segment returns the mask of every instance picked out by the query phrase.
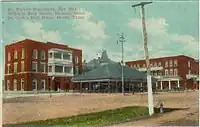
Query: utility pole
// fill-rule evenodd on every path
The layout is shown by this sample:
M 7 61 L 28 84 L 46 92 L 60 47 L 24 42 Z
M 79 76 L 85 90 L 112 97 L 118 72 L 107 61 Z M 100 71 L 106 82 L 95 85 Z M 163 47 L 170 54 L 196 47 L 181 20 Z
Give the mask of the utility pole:
M 150 117 L 154 112 L 153 102 L 152 87 L 151 75 L 150 68 L 150 63 L 148 51 L 147 38 L 146 26 L 145 21 L 145 15 L 144 6 L 148 4 L 150 4 L 153 2 L 141 2 L 141 3 L 133 5 L 132 6 L 133 8 L 139 6 L 141 6 L 142 16 L 142 25 L 143 29 L 144 45 L 144 49 L 146 61 L 147 74 L 147 78 L 148 94 L 148 101 L 149 113 Z
M 116 35 L 119 37 L 119 40 L 117 40 L 117 45 L 120 41 L 121 45 L 122 50 L 121 48 L 122 53 L 121 57 L 122 56 L 121 66 L 122 70 L 122 76 L 121 74 L 122 78 L 121 76 L 122 84 L 122 94 L 124 95 L 125 94 L 124 91 L 124 67 L 123 69 L 124 63 L 124 45 L 123 47 L 124 43 L 125 42 L 126 42 L 124 35 L 123 31 L 121 35 L 119 34 Z

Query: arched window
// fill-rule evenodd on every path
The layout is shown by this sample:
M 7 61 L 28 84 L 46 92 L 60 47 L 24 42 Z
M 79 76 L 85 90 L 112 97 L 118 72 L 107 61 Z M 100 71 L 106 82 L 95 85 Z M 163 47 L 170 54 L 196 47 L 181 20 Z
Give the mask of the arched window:
M 37 49 L 34 49 L 33 51 L 32 58 L 37 59 L 38 55 L 38 53 Z
M 45 57 L 45 52 L 46 51 L 42 50 L 40 55 L 40 59 L 45 60 L 46 56 Z
M 32 81 L 32 90 L 37 90 L 37 81 L 38 80 L 34 79 Z

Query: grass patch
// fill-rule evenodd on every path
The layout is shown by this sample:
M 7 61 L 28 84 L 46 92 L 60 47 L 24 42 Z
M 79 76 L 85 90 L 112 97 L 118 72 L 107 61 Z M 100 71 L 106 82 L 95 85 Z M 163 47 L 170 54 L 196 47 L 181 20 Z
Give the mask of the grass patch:
M 42 127 L 51 127 L 72 126 L 102 126 L 119 123 L 122 122 L 136 119 L 144 116 L 148 116 L 148 108 L 146 107 L 140 107 L 134 106 L 136 107 L 127 107 L 109 110 L 93 113 L 77 115 L 78 116 L 73 116 L 61 118 L 52 119 L 36 121 L 31 122 L 23 123 L 12 125 L 3 125 L 6 127 L 35 127 L 33 126 Z M 165 112 L 169 112 L 175 110 L 173 109 L 164 109 Z M 157 108 L 155 108 L 155 114 L 159 113 L 159 109 Z

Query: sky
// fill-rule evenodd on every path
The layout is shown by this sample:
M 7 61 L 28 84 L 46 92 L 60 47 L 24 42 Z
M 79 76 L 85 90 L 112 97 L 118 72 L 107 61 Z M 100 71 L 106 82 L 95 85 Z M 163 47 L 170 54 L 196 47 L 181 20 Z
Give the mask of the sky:
M 34 40 L 46 42 L 49 41 L 69 45 L 70 47 L 82 49 L 83 55 L 83 60 L 89 61 L 90 60 L 97 57 L 97 54 L 106 49 L 110 58 L 115 61 L 120 61 L 121 57 L 121 45 L 116 43 L 118 39 L 117 33 L 124 33 L 126 40 L 124 43 L 124 61 L 144 59 L 144 55 L 143 40 L 140 7 L 134 9 L 130 6 L 140 2 L 113 2 L 115 1 L 107 2 L 65 2 L 59 1 L 55 2 L 25 2 L 21 3 L 13 2 L 2 2 L 0 8 L 2 11 L 4 25 L 0 25 L 0 39 L 3 43 L 5 45 L 28 38 Z M 149 58 L 178 55 L 185 55 L 197 58 L 199 57 L 198 46 L 199 35 L 198 30 L 199 29 L 198 25 L 199 21 L 198 14 L 199 9 L 198 8 L 199 5 L 197 1 L 184 2 L 184 1 L 171 2 L 163 1 L 154 1 L 153 3 L 145 6 L 145 13 L 148 41 Z M 59 8 L 57 7 L 67 8 L 71 7 L 85 13 L 84 19 L 73 19 L 55 20 L 51 19 L 47 20 L 16 20 L 8 19 L 8 8 L 14 9 L 19 8 Z M 3 64 L 3 55 L 1 55 L 0 63 Z

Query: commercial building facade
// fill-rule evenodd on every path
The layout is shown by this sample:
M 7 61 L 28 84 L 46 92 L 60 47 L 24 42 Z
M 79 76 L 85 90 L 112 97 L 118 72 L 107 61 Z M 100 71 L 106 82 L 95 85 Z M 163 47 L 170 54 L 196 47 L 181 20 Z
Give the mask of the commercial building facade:
M 4 74 L 5 90 L 18 91 L 45 90 L 52 89 L 50 90 L 65 89 L 73 89 L 75 87 L 71 81 L 72 76 L 80 74 L 82 71 L 82 50 L 78 49 L 71 48 L 66 45 L 49 42 L 45 43 L 27 39 L 8 45 L 6 45 L 5 50 L 5 72 Z
M 157 89 L 171 89 L 175 87 L 181 87 L 185 89 L 195 89 L 193 88 L 199 89 L 199 62 L 193 58 L 183 55 L 180 55 L 176 56 L 165 57 L 150 59 L 151 75 L 155 77 L 157 79 L 157 83 L 156 85 Z M 126 65 L 138 69 L 139 71 L 146 72 L 146 64 L 145 60 L 138 60 L 136 61 L 130 61 L 126 62 Z

